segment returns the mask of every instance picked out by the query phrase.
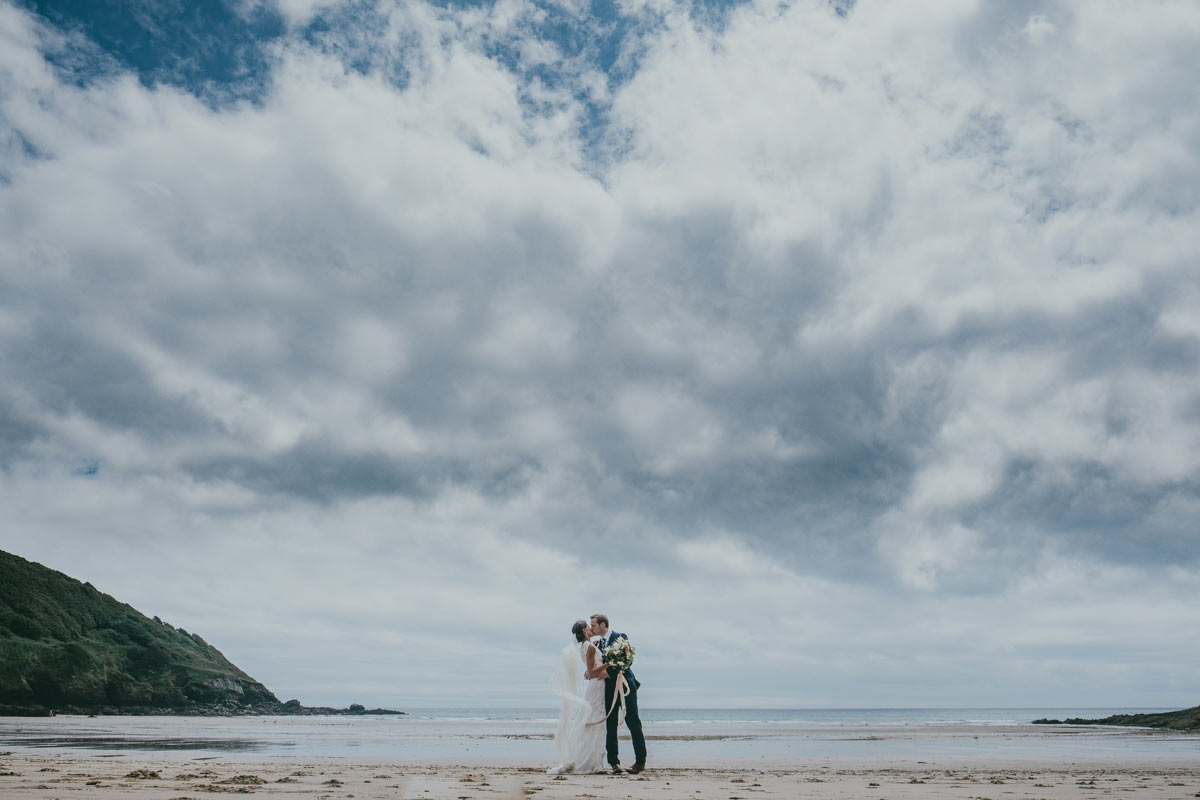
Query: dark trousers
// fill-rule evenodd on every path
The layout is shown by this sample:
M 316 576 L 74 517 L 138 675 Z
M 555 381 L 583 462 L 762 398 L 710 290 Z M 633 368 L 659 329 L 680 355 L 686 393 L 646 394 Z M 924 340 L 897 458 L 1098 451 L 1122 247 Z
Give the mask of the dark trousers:
M 625 722 L 631 736 L 636 763 L 644 763 L 646 759 L 646 747 L 639 715 L 638 716 L 637 690 L 632 688 L 626 699 L 626 717 Z M 606 718 L 607 728 L 606 750 L 608 763 L 616 766 L 620 761 L 618 751 L 618 720 L 621 709 L 617 708 Z M 605 710 L 612 708 L 612 703 L 615 692 L 615 680 L 605 680 Z

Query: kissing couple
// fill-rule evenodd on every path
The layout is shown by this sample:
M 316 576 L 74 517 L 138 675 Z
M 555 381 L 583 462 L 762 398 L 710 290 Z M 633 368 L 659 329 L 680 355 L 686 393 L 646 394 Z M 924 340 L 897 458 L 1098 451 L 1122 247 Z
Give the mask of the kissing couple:
M 563 702 L 554 741 L 556 765 L 547 771 L 551 774 L 604 772 L 605 759 L 613 774 L 623 773 L 618 752 L 618 728 L 623 720 L 629 730 L 636 760 L 627 772 L 638 774 L 645 768 L 646 748 L 638 711 L 637 692 L 640 684 L 629 667 L 633 663 L 634 651 L 625 634 L 611 631 L 607 615 L 594 613 L 589 621 L 577 620 L 570 629 L 575 640 L 565 647 L 551 683 L 552 691 L 561 697 Z

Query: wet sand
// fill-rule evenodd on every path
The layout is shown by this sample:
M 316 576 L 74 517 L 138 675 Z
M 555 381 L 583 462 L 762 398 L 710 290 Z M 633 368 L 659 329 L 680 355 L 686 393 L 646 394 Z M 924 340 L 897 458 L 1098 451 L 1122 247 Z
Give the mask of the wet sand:
M 6 800 L 96 799 L 171 800 L 210 798 L 216 795 L 255 795 L 262 798 L 374 799 L 489 800 L 508 798 L 627 800 L 631 798 L 707 800 L 757 800 L 761 798 L 914 798 L 985 800 L 1123 798 L 1178 799 L 1200 797 L 1200 765 L 1180 761 L 1143 763 L 1104 761 L 1088 764 L 1050 765 L 1040 762 L 940 766 L 936 764 L 871 765 L 867 764 L 780 765 L 764 768 L 732 763 L 689 767 L 652 765 L 643 775 L 550 776 L 531 766 L 425 765 L 314 759 L 229 762 L 216 758 L 185 761 L 148 757 L 135 753 L 110 757 L 21 752 L 0 754 L 0 796 Z

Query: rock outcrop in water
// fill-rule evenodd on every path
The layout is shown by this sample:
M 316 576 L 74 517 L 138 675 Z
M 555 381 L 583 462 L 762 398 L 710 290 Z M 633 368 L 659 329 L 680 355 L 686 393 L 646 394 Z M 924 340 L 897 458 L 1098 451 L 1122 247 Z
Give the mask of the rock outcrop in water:
M 156 714 L 218 715 L 237 714 L 328 714 L 403 713 L 353 706 L 348 709 L 308 708 L 293 700 L 283 704 L 263 685 L 238 668 L 199 636 L 144 614 L 83 582 L 0 550 L 0 715 L 43 715 L 55 713 Z
M 1114 715 L 1100 719 L 1071 718 L 1066 720 L 1044 719 L 1034 720 L 1033 724 L 1101 725 L 1144 727 L 1176 730 L 1200 730 L 1200 706 L 1172 712 Z

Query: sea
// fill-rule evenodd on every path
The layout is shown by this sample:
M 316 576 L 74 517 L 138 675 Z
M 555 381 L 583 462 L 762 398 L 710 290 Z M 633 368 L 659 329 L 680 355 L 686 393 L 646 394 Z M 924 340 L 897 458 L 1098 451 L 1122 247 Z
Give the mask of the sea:
M 1200 763 L 1200 736 L 1125 727 L 1032 725 L 1033 719 L 1102 718 L 1114 714 L 1154 712 L 1170 709 L 1122 708 L 722 709 L 641 709 L 651 763 L 684 767 L 716 763 L 771 767 L 806 764 L 1021 762 L 1074 763 L 1116 761 Z M 538 766 L 550 763 L 557 712 L 552 708 L 411 708 L 406 715 L 318 716 L 162 717 L 112 716 L 0 717 L 0 751 L 13 753 L 48 752 L 110 758 L 194 761 L 346 760 L 357 762 Z

